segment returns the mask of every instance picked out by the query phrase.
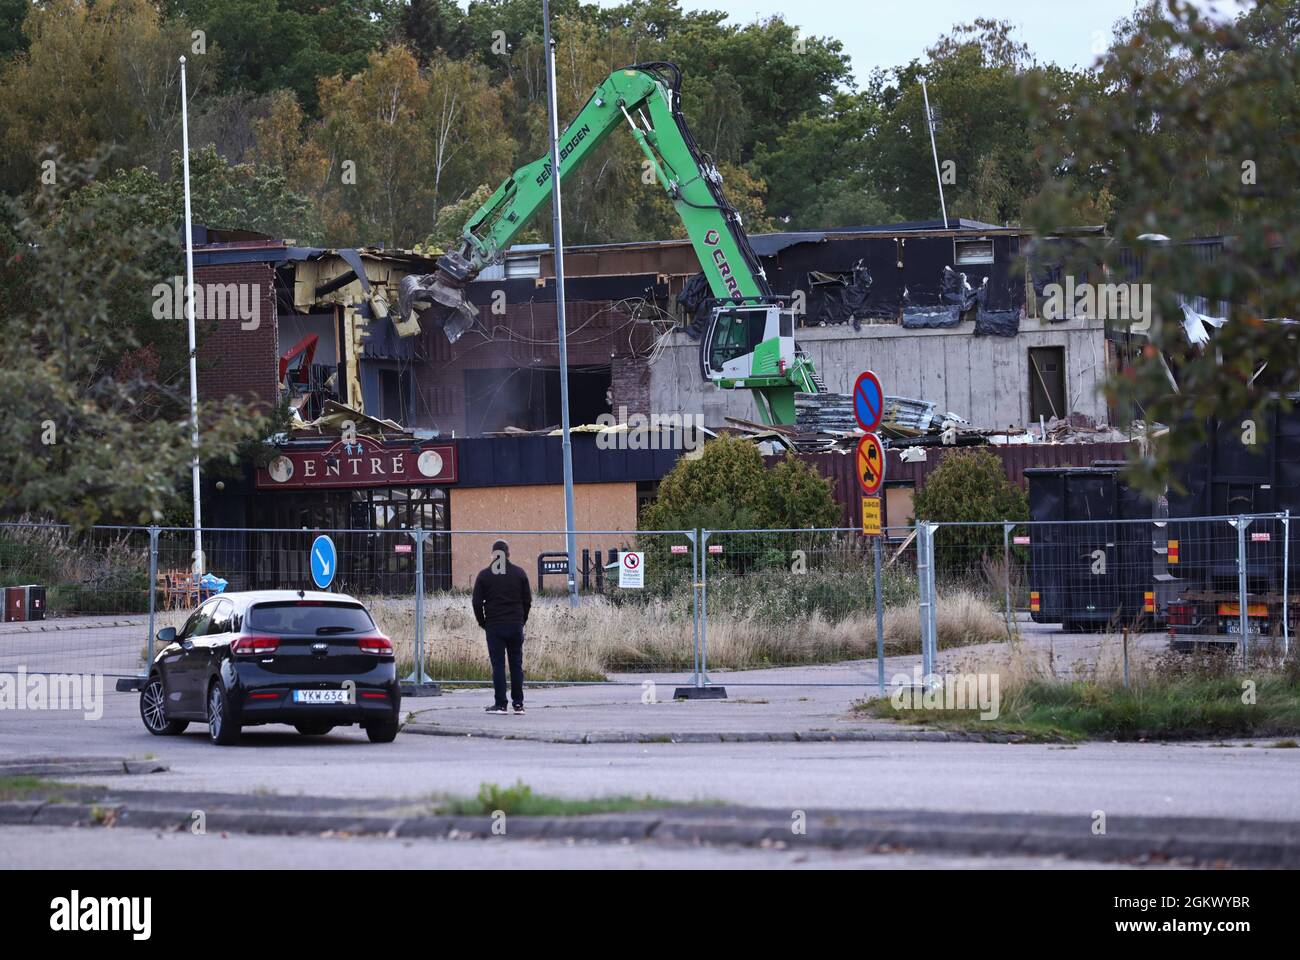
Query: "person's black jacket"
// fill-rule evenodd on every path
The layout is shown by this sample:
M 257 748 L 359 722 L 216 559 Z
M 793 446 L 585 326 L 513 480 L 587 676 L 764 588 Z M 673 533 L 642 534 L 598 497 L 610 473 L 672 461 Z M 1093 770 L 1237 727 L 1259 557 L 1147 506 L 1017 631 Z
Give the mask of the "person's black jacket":
M 475 617 L 480 626 L 499 625 L 525 625 L 528 617 L 532 598 L 530 586 L 526 572 L 515 564 L 507 562 L 507 570 L 503 573 L 493 573 L 490 567 L 483 569 L 477 576 L 472 593 L 472 605 Z

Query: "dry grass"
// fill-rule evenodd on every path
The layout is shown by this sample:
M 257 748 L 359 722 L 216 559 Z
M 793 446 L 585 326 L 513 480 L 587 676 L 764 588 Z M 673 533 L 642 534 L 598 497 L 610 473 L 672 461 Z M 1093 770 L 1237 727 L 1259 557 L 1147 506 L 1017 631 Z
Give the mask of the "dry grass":
M 690 669 L 693 656 L 693 628 L 689 605 L 655 601 L 642 605 L 618 605 L 602 598 L 588 598 L 574 611 L 562 600 L 536 600 L 526 631 L 528 674 L 537 679 L 568 680 L 603 679 L 608 673 Z M 833 623 L 816 614 L 800 623 L 776 624 L 711 608 L 707 634 L 709 665 L 723 670 L 829 663 L 871 656 L 875 632 L 873 611 L 865 610 Z M 483 634 L 473 619 L 467 597 L 452 594 L 426 598 L 426 668 L 432 676 L 481 680 L 490 675 Z M 958 593 L 941 600 L 938 611 L 940 647 L 1001 641 L 1007 634 L 1002 616 L 976 594 Z M 380 628 L 393 639 L 400 663 L 413 663 L 414 611 L 410 601 L 376 599 L 367 602 Z M 888 654 L 919 653 L 919 620 L 915 605 L 888 608 L 884 616 Z
M 1221 653 L 1195 656 L 1167 652 L 1131 657 L 1126 685 L 1120 643 L 1106 642 L 1093 660 L 1061 668 L 1048 649 L 1029 650 L 1022 643 L 969 653 L 943 671 L 950 674 L 989 674 L 997 677 L 999 702 L 997 719 L 980 720 L 977 711 L 927 710 L 895 711 L 888 699 L 861 702 L 856 708 L 871 715 L 974 732 L 1010 733 L 1040 739 L 1158 740 L 1235 737 L 1293 737 L 1300 729 L 1300 663 L 1265 649 L 1247 670 L 1236 656 Z
M 602 680 L 610 673 L 690 670 L 693 658 L 693 626 L 689 602 L 652 601 L 644 604 L 619 604 L 600 597 L 586 597 L 575 611 L 561 598 L 537 598 L 526 629 L 526 666 L 530 679 L 571 681 Z M 709 666 L 721 669 L 758 669 L 767 667 L 820 664 L 874 657 L 875 611 L 866 609 L 834 622 L 816 613 L 799 623 L 774 623 L 764 618 L 730 613 L 711 604 L 707 635 Z M 491 676 L 483 632 L 474 619 L 465 594 L 437 594 L 425 599 L 426 671 L 439 679 L 485 680 Z M 974 592 L 956 591 L 940 599 L 937 618 L 940 648 L 1006 640 L 1006 629 L 1002 615 Z M 414 599 L 364 598 L 366 604 L 381 630 L 393 640 L 401 674 L 411 671 L 414 659 Z M 919 615 L 915 603 L 886 607 L 884 622 L 887 655 L 920 652 Z M 182 627 L 189 611 L 158 611 L 155 628 Z
M 938 647 L 945 648 L 1002 641 L 1007 639 L 1007 624 L 1003 614 L 993 607 L 983 596 L 973 590 L 955 589 L 942 593 L 938 600 L 936 622 Z M 886 610 L 884 626 L 887 641 L 893 645 L 895 653 L 915 653 L 920 651 L 921 626 L 919 604 L 893 606 Z

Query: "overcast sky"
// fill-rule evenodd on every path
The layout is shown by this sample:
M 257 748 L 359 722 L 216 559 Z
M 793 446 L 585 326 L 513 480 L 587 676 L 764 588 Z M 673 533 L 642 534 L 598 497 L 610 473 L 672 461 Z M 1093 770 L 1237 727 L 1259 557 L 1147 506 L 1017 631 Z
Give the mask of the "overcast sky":
M 724 10 L 733 23 L 744 23 L 778 14 L 799 25 L 806 34 L 837 38 L 851 58 L 855 78 L 860 84 L 875 67 L 890 68 L 922 57 L 925 49 L 956 23 L 982 18 L 1005 19 L 1018 26 L 1018 38 L 1027 43 L 1038 59 L 1066 67 L 1090 65 L 1095 57 L 1094 42 L 1109 43 L 1114 23 L 1132 13 L 1135 0 L 885 0 L 681 0 L 684 10 Z M 1203 9 L 1236 12 L 1239 0 L 1196 0 Z M 617 0 L 596 0 L 603 6 L 617 5 Z

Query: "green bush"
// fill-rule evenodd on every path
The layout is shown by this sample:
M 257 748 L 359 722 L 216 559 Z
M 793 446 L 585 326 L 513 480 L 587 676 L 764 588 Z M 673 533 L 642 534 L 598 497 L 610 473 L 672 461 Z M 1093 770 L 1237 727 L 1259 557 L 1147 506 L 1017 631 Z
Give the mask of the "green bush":
M 1024 492 L 1007 478 L 1000 459 L 988 449 L 978 448 L 949 451 L 935 470 L 929 474 L 914 499 L 914 518 L 944 524 L 962 524 L 1016 522 L 1028 520 L 1028 504 Z M 941 527 L 935 537 L 936 572 L 950 579 L 980 580 L 986 559 L 1001 561 L 1003 548 L 1003 530 L 1000 525 Z
M 641 525 L 644 529 L 765 529 L 834 527 L 841 513 L 833 497 L 829 480 L 820 476 L 811 465 L 788 455 L 769 469 L 755 446 L 746 440 L 724 436 L 707 443 L 698 459 L 682 458 L 661 481 L 656 501 L 644 510 Z

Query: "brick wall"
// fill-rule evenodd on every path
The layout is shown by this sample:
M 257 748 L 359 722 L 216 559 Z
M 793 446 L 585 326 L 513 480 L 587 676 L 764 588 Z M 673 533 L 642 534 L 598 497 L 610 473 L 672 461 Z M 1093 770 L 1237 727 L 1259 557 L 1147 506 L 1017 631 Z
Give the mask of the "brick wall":
M 278 365 L 279 349 L 273 267 L 265 262 L 199 266 L 195 267 L 196 297 L 204 297 L 209 286 L 221 284 L 246 284 L 253 288 L 258 306 L 257 327 L 247 330 L 239 318 L 197 320 L 199 396 L 203 400 L 216 400 L 232 394 L 245 398 L 254 397 L 273 405 L 278 394 Z
M 654 413 L 671 413 L 676 411 L 651 411 L 650 406 L 650 368 L 644 358 L 621 357 L 611 360 L 611 380 L 612 410 L 615 417 L 620 416 L 620 407 L 626 407 L 628 414 L 640 413 L 648 415 Z

